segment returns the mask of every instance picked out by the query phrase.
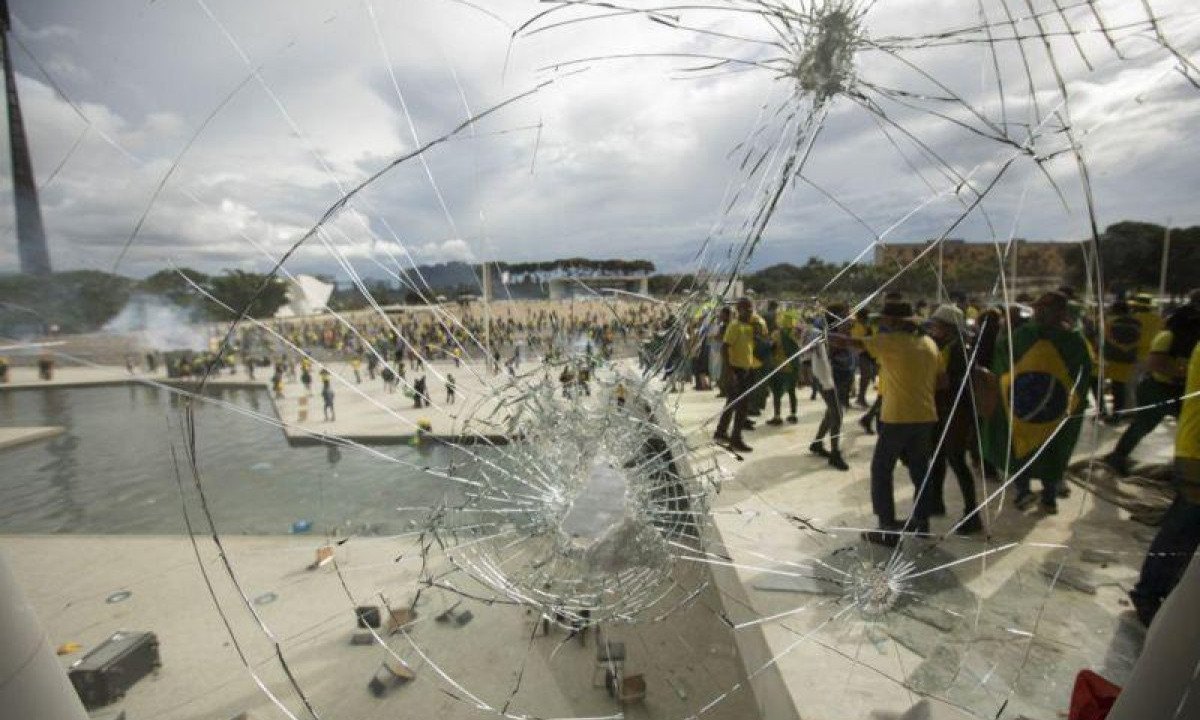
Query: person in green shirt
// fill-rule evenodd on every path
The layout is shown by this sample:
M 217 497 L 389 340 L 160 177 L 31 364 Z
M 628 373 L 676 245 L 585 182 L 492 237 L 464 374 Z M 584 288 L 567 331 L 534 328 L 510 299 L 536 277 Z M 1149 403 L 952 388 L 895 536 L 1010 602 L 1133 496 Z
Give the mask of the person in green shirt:
M 1033 320 L 998 338 L 991 368 L 999 380 L 1000 399 L 991 416 L 985 420 L 983 446 L 985 456 L 992 465 L 1012 479 L 1017 491 L 1015 502 L 1023 511 L 1038 501 L 1031 490 L 1031 480 L 1036 477 L 1042 481 L 1041 510 L 1048 515 L 1056 513 L 1059 487 L 1080 433 L 1092 372 L 1092 361 L 1082 334 L 1068 326 L 1069 312 L 1068 299 L 1059 291 L 1043 293 L 1035 302 Z
M 742 433 L 746 423 L 751 390 L 754 384 L 755 372 L 761 365 L 755 356 L 755 340 L 757 331 L 752 301 L 743 296 L 736 302 L 736 316 L 728 323 L 723 337 L 722 354 L 722 385 L 727 395 L 726 404 L 720 416 L 714 437 L 714 441 L 728 445 L 730 449 L 740 452 L 749 452 L 753 449 L 744 443 Z
M 795 334 L 797 315 L 791 310 L 776 313 L 775 328 L 771 335 L 772 350 L 771 355 L 772 373 L 768 381 L 772 398 L 774 415 L 766 424 L 771 425 L 781 425 L 783 421 L 781 415 L 783 395 L 788 396 L 790 412 L 786 419 L 790 423 L 797 423 L 797 401 L 795 389 L 799 363 L 798 355 L 799 347 Z

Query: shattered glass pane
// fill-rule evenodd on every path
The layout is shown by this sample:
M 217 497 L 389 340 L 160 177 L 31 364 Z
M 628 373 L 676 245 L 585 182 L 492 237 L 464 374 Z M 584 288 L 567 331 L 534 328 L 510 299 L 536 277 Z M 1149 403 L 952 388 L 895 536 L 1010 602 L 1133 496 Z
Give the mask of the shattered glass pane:
M 753 454 L 714 439 L 724 400 L 687 388 L 691 360 L 712 350 L 716 315 L 760 264 L 828 252 L 849 261 L 824 273 L 817 296 L 789 299 L 810 332 L 777 364 L 816 363 L 843 322 L 895 291 L 951 298 L 941 253 L 960 236 L 985 241 L 986 304 L 1012 309 L 1043 275 L 1017 240 L 1028 225 L 1081 240 L 1078 303 L 1102 322 L 1109 297 L 1099 247 L 1100 220 L 1127 209 L 1112 178 L 1142 148 L 1116 140 L 1137 135 L 1164 165 L 1193 157 L 1156 115 L 1197 106 L 1200 15 L 1186 2 L 983 0 L 973 3 L 882 3 L 865 0 L 647 2 L 353 3 L 248 6 L 199 0 L 176 7 L 123 5 L 102 22 L 129 41 L 116 61 L 93 49 L 87 71 L 46 44 L 89 27 L 83 9 L 13 3 L 12 48 L 37 134 L 38 175 L 53 233 L 112 204 L 122 231 L 76 243 L 82 267 L 117 271 L 171 263 L 180 292 L 230 319 L 203 324 L 135 297 L 99 337 L 12 338 L 28 361 L 0 397 L 0 421 L 51 433 L 0 456 L 8 486 L 0 495 L 0 544 L 54 643 L 96 646 L 116 628 L 157 631 L 163 667 L 114 706 L 138 717 L 912 718 L 920 705 L 956 718 L 1062 717 L 1078 670 L 1089 667 L 1118 684 L 1127 682 L 1143 638 L 1122 604 L 1171 494 L 1162 482 L 1120 481 L 1095 461 L 1117 436 L 1094 409 L 1076 408 L 1047 428 L 1047 440 L 1084 420 L 1058 515 L 1038 518 L 1013 509 L 1019 467 L 982 469 L 980 440 L 968 454 L 976 503 L 951 491 L 933 527 L 874 528 L 869 470 L 875 439 L 847 420 L 837 432 L 848 473 L 804 452 L 825 409 L 803 386 L 795 423 L 757 426 Z M 515 257 L 548 257 L 558 239 L 583 254 L 674 257 L 668 293 L 566 267 L 522 284 L 502 264 Z M 191 254 L 208 244 L 226 266 L 261 272 L 263 280 L 232 303 L 186 271 Z M 318 294 L 323 275 L 354 301 L 337 310 L 291 300 L 287 317 L 261 318 L 254 305 L 279 287 Z M 136 127 L 99 103 L 105 85 L 189 108 Z M 459 302 L 426 274 L 445 259 L 471 263 Z M 907 509 L 931 482 L 897 467 L 897 501 Z M 37 356 L 55 357 L 68 383 L 39 388 L 31 369 Z M 1148 439 L 1139 461 L 1169 463 L 1172 434 L 1166 425 Z M 143 352 L 166 351 L 174 376 L 133 368 Z M 983 402 L 970 376 L 951 393 L 958 409 Z M 904 258 L 888 254 L 889 243 L 916 236 L 929 241 Z M 768 391 L 774 374 L 765 371 L 744 395 Z M 577 186 L 604 188 L 583 200 L 562 191 Z M 520 297 L 520 285 L 543 285 L 536 300 Z M 636 218 L 606 231 L 606 214 Z M 197 87 L 185 103 L 170 86 Z M 660 213 L 680 219 L 659 234 Z M 1095 380 L 1076 376 L 1065 394 Z

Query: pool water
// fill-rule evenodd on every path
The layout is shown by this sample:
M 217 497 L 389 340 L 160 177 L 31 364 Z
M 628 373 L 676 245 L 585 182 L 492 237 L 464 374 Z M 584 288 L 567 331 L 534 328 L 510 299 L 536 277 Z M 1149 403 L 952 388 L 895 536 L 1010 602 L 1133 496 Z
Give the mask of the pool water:
M 188 512 L 198 532 L 207 532 L 184 450 L 182 397 L 168 390 L 144 385 L 110 387 L 29 389 L 0 392 L 0 426 L 62 425 L 66 431 L 53 439 L 0 451 L 0 533 L 172 534 L 186 532 L 173 452 L 179 460 Z M 204 493 L 220 533 L 286 534 L 308 522 L 311 533 L 390 534 L 405 531 L 417 513 L 398 511 L 399 507 L 429 506 L 461 496 L 458 485 L 357 448 L 289 447 L 278 427 L 227 408 L 198 401 L 195 414 L 198 464 Z M 444 447 L 385 446 L 374 451 L 416 466 L 444 466 L 466 452 Z M 217 389 L 208 394 L 225 402 L 274 418 L 274 409 L 265 390 Z

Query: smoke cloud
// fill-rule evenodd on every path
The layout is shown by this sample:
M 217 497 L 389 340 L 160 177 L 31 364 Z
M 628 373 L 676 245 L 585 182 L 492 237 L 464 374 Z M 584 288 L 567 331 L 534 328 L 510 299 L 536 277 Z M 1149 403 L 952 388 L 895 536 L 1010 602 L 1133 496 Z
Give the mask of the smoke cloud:
M 140 294 L 134 294 L 120 312 L 102 328 L 102 332 L 135 336 L 143 348 L 158 350 L 182 350 L 205 351 L 208 346 L 208 333 L 199 325 L 194 322 L 191 311 L 181 307 L 159 296 Z

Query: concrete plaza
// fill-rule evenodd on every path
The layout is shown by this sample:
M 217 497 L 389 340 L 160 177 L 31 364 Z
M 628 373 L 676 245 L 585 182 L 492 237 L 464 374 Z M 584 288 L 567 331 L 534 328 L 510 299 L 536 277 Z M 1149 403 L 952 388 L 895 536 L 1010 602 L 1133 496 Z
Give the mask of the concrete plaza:
M 913 598 L 882 617 L 865 617 L 812 571 L 854 555 L 859 563 L 884 562 L 890 554 L 859 541 L 857 529 L 871 526 L 867 469 L 874 441 L 850 421 L 842 445 L 852 470 L 840 473 L 806 451 L 823 407 L 801 391 L 799 424 L 760 428 L 746 437 L 756 450 L 739 460 L 707 442 L 721 401 L 710 392 L 688 390 L 667 399 L 694 446 L 693 464 L 715 460 L 728 470 L 721 492 L 714 498 L 705 548 L 713 563 L 680 563 L 680 570 L 709 583 L 695 604 L 659 624 L 606 629 L 629 648 L 628 672 L 643 674 L 649 687 L 645 702 L 624 708 L 627 717 L 670 718 L 692 716 L 728 691 L 704 716 L 825 719 L 898 717 L 927 694 L 951 717 L 1022 717 L 1049 720 L 1065 709 L 1075 672 L 1087 666 L 1121 684 L 1138 651 L 1142 631 L 1130 620 L 1122 596 L 1135 577 L 1152 529 L 1129 520 L 1129 512 L 1077 487 L 1054 517 L 1019 514 L 997 484 L 983 486 L 989 535 L 918 541 L 905 552 L 924 575 L 911 586 Z M 306 570 L 325 540 L 313 537 L 225 537 L 222 544 L 242 591 L 232 584 L 212 539 L 200 532 L 194 549 L 189 537 L 103 536 L 2 536 L 0 545 L 54 642 L 92 647 L 117 629 L 153 629 L 162 641 L 163 670 L 135 686 L 118 706 L 135 718 L 280 717 L 248 669 L 300 718 L 303 706 L 277 661 L 275 647 L 258 623 L 270 629 L 300 686 L 324 717 L 359 718 L 390 716 L 487 717 L 511 698 L 510 713 L 562 717 L 603 717 L 623 711 L 602 688 L 594 687 L 595 639 L 585 647 L 561 633 L 533 637 L 535 618 L 511 607 L 480 605 L 472 622 L 461 627 L 432 620 L 455 601 L 449 592 L 425 593 L 410 633 L 384 637 L 391 649 L 412 663 L 419 680 L 375 699 L 365 684 L 390 655 L 381 645 L 352 646 L 354 603 L 408 605 L 416 594 L 412 538 L 355 538 L 336 548 L 337 563 Z M 463 433 L 463 409 L 478 405 L 487 370 L 435 366 L 460 378 L 456 406 L 415 410 L 409 397 L 385 391 L 381 381 L 354 383 L 348 366 L 333 369 L 352 384 L 337 389 L 337 421 L 323 422 L 317 395 L 308 401 L 308 417 L 300 421 L 300 384 L 290 382 L 276 407 L 289 439 L 326 433 L 374 442 L 404 441 L 418 420 L 429 419 L 438 433 Z M 137 382 L 121 368 L 61 368 L 54 385 Z M 1078 448 L 1080 457 L 1104 451 L 1114 438 L 1111 428 L 1088 426 Z M 1146 442 L 1142 460 L 1161 460 L 1174 427 L 1163 427 Z M 935 521 L 934 532 L 946 532 L 961 510 L 953 483 L 947 483 L 948 518 Z M 897 497 L 902 508 L 911 494 L 905 474 L 897 469 Z M 43 385 L 17 367 L 11 388 Z M 430 370 L 430 396 L 444 401 L 444 390 Z M 493 709 L 480 709 L 467 693 L 475 694 Z M 244 385 L 241 373 L 218 381 Z M 119 590 L 131 593 L 124 601 L 109 602 Z M 209 597 L 206 574 L 219 603 Z

